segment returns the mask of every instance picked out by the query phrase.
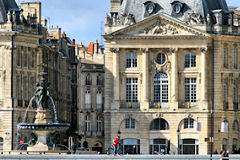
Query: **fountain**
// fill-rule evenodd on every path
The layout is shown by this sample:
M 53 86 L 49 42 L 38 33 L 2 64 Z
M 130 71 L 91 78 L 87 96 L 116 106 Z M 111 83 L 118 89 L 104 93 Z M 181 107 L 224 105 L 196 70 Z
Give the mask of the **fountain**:
M 18 126 L 18 130 L 21 131 L 31 131 L 38 136 L 36 141 L 37 141 L 35 145 L 27 147 L 27 151 L 47 151 L 51 150 L 49 146 L 47 145 L 47 141 L 49 134 L 50 134 L 57 131 L 66 131 L 70 126 L 70 124 L 64 123 L 58 123 L 56 108 L 53 100 L 49 93 L 48 88 L 49 90 L 49 83 L 45 80 L 44 76 L 48 75 L 42 71 L 39 75 L 40 79 L 40 80 L 37 85 L 37 88 L 35 92 L 35 96 L 31 99 L 28 107 L 25 114 L 23 123 L 19 123 Z M 30 107 L 34 98 L 35 100 L 37 105 L 37 109 L 34 123 L 25 123 L 28 110 Z M 54 116 L 52 116 L 52 111 L 49 109 L 52 103 Z

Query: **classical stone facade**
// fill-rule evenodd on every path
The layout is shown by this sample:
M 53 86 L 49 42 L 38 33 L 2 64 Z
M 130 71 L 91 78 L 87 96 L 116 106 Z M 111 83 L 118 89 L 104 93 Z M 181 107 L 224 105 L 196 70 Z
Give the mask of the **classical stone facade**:
M 226 149 L 232 151 L 239 148 L 239 105 L 240 96 L 239 92 L 240 60 L 240 44 L 238 16 L 229 12 L 225 0 L 206 1 L 198 0 L 195 4 L 190 1 L 173 1 L 122 0 L 116 5 L 117 1 L 112 2 L 112 13 L 106 16 L 105 39 L 105 88 L 104 117 L 105 149 L 111 147 L 112 139 L 115 135 L 120 135 L 122 140 L 121 146 L 123 153 L 153 154 L 157 152 L 187 154 L 208 154 L 212 151 Z M 121 15 L 129 15 L 127 19 L 123 19 Z
M 97 151 L 103 154 L 104 150 L 104 129 L 103 120 L 104 116 L 103 111 L 104 101 L 104 57 L 103 50 L 97 41 L 95 43 L 91 42 L 87 47 L 81 44 L 76 46 L 76 54 L 80 62 L 78 66 L 78 97 L 78 133 L 81 137 L 81 143 L 80 147 L 94 151 Z
M 24 121 L 27 122 L 34 122 L 35 110 L 36 110 L 34 100 L 25 119 L 24 120 L 25 111 L 28 106 L 31 99 L 34 95 L 36 85 L 35 85 L 38 80 L 38 73 L 44 71 L 48 73 L 48 81 L 51 83 L 50 88 L 50 94 L 56 102 L 56 106 L 59 111 L 59 121 L 71 123 L 72 119 L 71 111 L 72 101 L 70 92 L 71 88 L 71 64 L 75 49 L 66 37 L 66 35 L 61 37 L 61 29 L 56 29 L 59 34 L 48 34 L 46 28 L 41 25 L 41 3 L 39 2 L 22 3 L 19 9 L 14 0 L 1 0 L 0 9 L 3 17 L 1 17 L 0 42 L 1 53 L 0 60 L 0 113 L 0 150 L 11 150 L 18 149 L 19 141 L 22 140 L 26 143 L 32 138 L 28 135 L 31 133 L 22 133 L 18 134 L 17 129 L 17 124 Z

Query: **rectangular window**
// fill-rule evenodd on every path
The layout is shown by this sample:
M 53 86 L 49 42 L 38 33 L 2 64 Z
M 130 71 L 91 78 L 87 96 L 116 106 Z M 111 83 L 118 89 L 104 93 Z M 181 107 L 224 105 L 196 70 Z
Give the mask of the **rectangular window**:
M 196 98 L 197 100 L 196 95 L 197 95 L 196 90 L 196 78 L 185 78 L 185 102 L 196 102 Z
M 194 128 L 194 120 L 191 118 L 187 118 L 185 119 L 184 120 L 184 129 L 190 128 Z
M 237 48 L 235 46 L 233 49 L 233 68 L 236 69 L 237 69 L 237 53 L 236 55 L 237 51 Z
M 102 132 L 102 118 L 99 116 L 97 116 L 97 132 Z
M 138 78 L 127 78 L 126 81 L 126 102 L 138 102 Z
M 98 75 L 97 78 L 97 85 L 103 85 L 103 79 L 101 75 Z
M 21 54 L 20 49 L 18 49 L 17 52 L 17 66 L 20 66 L 21 64 L 21 58 L 20 60 Z
M 132 68 L 137 67 L 137 53 L 128 53 L 126 57 L 126 68 Z
M 196 53 L 185 53 L 185 68 L 197 67 L 196 66 Z
M 131 119 L 126 119 L 125 124 L 125 128 L 128 129 L 135 129 L 135 119 L 129 118 Z
M 225 48 L 223 50 L 223 67 L 226 68 L 228 67 L 228 50 L 229 49 Z
M 86 85 L 92 85 L 92 79 L 90 75 L 87 75 L 86 78 Z
M 236 103 L 238 102 L 237 89 L 237 84 L 235 79 L 233 82 L 233 102 Z
M 86 116 L 86 132 L 91 132 L 91 123 L 89 119 L 89 116 Z

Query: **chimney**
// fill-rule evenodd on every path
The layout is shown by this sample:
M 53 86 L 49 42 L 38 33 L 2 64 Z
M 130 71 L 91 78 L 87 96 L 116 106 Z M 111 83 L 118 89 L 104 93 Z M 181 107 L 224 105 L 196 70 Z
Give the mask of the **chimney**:
M 97 39 L 94 44 L 94 53 L 97 54 L 99 49 L 99 44 Z
M 93 42 L 90 42 L 89 46 L 88 44 L 88 52 L 94 54 L 94 46 Z

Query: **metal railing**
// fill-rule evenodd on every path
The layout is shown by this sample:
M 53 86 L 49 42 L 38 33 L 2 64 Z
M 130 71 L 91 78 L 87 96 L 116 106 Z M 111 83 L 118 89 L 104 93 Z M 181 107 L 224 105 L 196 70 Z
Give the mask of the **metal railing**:
M 37 155 L 36 153 L 33 155 L 27 154 L 29 155 L 20 154 L 22 155 L 0 155 L 0 159 L 3 160 L 44 160 L 57 160 L 55 159 L 61 160 L 59 159 L 66 160 L 78 160 L 83 159 L 92 160 L 107 159 L 105 160 L 120 159 L 140 160 L 148 159 L 149 160 L 217 160 L 221 159 L 221 155 L 213 155 L 213 158 L 208 155 L 118 155 L 114 156 L 110 155 L 103 154 L 105 155 L 95 154 L 91 154 L 93 155 L 88 154 L 82 155 L 84 154 L 76 155 L 78 154 L 66 155 L 60 155 L 61 153 L 55 153 L 59 155 L 46 155 L 49 154 L 44 152 Z M 240 159 L 240 155 L 230 155 L 229 157 L 225 157 L 225 159 L 238 160 Z
M 150 104 L 150 109 L 158 109 L 165 108 L 169 108 L 169 106 L 170 106 L 168 102 L 159 102 L 151 101 Z
M 134 102 L 120 101 L 120 108 L 131 109 L 139 109 L 140 107 L 140 106 L 139 102 Z
M 177 108 L 184 108 L 188 109 L 197 107 L 197 103 L 199 102 L 191 102 L 179 101 L 178 105 L 179 107 Z

